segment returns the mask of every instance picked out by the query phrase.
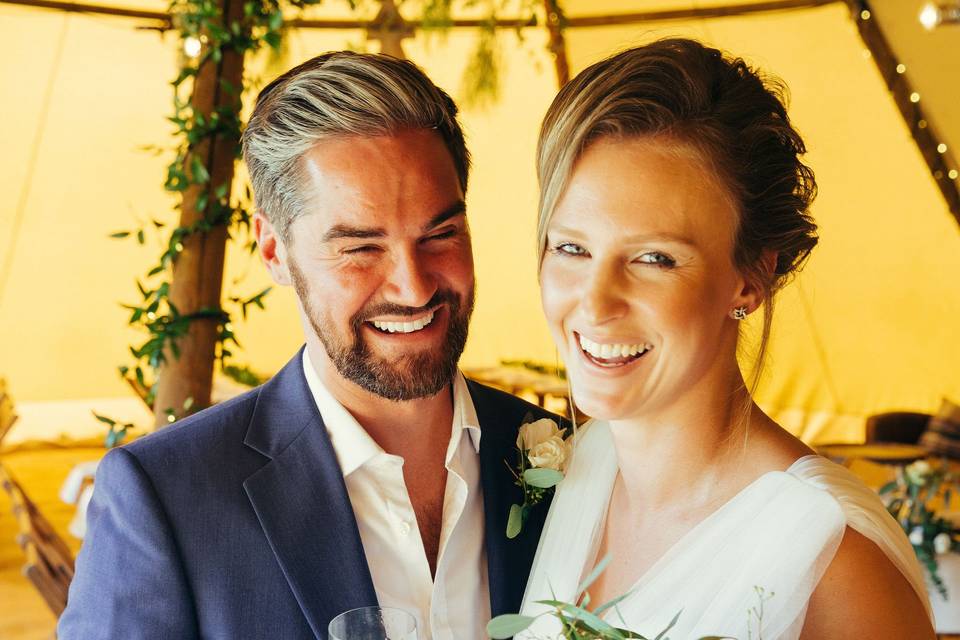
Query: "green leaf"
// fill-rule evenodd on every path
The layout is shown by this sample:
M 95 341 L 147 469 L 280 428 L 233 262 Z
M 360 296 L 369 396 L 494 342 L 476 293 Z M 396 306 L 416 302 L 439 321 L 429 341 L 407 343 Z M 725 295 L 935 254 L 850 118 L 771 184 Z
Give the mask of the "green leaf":
M 275 50 L 279 50 L 280 46 L 280 35 L 275 32 L 269 32 L 264 35 L 264 40 L 271 48 Z
M 283 15 L 280 10 L 276 10 L 270 14 L 268 26 L 271 31 L 278 31 L 282 27 L 283 23 Z
M 120 239 L 128 237 L 131 233 L 128 231 L 121 231 L 119 232 L 115 232 L 110 234 L 109 237 L 111 238 Z
M 580 607 L 563 602 L 554 600 L 544 600 L 536 602 L 554 607 L 558 609 L 575 620 L 580 620 L 590 626 L 598 632 L 607 634 L 607 637 L 617 640 L 624 640 L 624 635 L 614 627 L 594 614 Z
M 629 591 L 599 606 L 594 609 L 594 613 L 598 615 L 602 614 L 605 611 L 618 605 L 619 603 L 633 594 L 633 591 Z
M 108 425 L 112 427 L 116 425 L 116 421 L 108 417 L 100 415 L 95 412 L 92 412 L 95 418 L 99 421 Z
M 506 531 L 506 535 L 508 539 L 513 539 L 517 537 L 522 530 L 523 518 L 523 507 L 517 504 L 513 504 L 510 509 Z
M 512 637 L 528 628 L 536 618 L 534 617 L 517 614 L 504 614 L 494 618 L 488 623 L 486 628 L 488 636 L 494 640 L 507 639 Z
M 898 484 L 896 481 L 891 481 L 881 487 L 878 492 L 882 495 L 890 492 L 897 488 Z
M 526 469 L 523 474 L 523 478 L 526 483 L 535 487 L 544 489 L 553 487 L 563 479 L 563 474 L 556 470 L 543 468 Z
M 582 582 L 578 587 L 576 592 L 578 595 L 587 590 L 607 567 L 611 560 L 611 555 L 607 554 L 594 568 L 591 572 Z
M 137 240 L 140 245 L 146 244 L 145 243 L 145 234 L 143 229 L 141 229 L 137 231 Z
M 675 626 L 681 615 L 683 610 L 681 608 L 674 617 L 665 629 L 658 634 L 653 640 L 663 640 L 667 632 Z
M 208 182 L 210 178 L 209 173 L 202 160 L 199 156 L 193 155 L 191 158 L 191 170 L 194 182 L 202 184 Z

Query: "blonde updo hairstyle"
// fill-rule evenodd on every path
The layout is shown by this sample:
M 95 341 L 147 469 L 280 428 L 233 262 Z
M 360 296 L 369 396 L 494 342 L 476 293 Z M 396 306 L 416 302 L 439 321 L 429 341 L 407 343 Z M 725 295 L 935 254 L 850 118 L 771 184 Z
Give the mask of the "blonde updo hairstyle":
M 587 68 L 558 92 L 543 121 L 537 149 L 537 168 L 540 187 L 538 242 L 541 265 L 546 248 L 546 230 L 582 153 L 596 140 L 611 138 L 662 138 L 666 144 L 680 144 L 693 148 L 714 172 L 737 206 L 738 220 L 732 258 L 737 269 L 764 292 L 763 332 L 754 367 L 754 391 L 762 367 L 771 326 L 774 295 L 803 264 L 817 242 L 816 226 L 807 210 L 817 191 L 813 171 L 799 160 L 806 147 L 787 116 L 784 84 L 776 79 L 764 77 L 740 58 L 732 58 L 690 39 L 665 39 L 619 53 Z M 776 252 L 776 265 L 762 259 L 768 252 Z

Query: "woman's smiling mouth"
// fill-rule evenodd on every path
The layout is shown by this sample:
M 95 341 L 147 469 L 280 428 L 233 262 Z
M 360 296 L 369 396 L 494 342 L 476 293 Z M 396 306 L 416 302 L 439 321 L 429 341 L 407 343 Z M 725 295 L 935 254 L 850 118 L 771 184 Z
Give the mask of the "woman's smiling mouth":
M 622 367 L 641 358 L 646 353 L 652 349 L 652 345 L 645 343 L 606 343 L 596 342 L 585 337 L 578 333 L 574 332 L 582 353 L 587 360 L 601 367 L 608 368 Z

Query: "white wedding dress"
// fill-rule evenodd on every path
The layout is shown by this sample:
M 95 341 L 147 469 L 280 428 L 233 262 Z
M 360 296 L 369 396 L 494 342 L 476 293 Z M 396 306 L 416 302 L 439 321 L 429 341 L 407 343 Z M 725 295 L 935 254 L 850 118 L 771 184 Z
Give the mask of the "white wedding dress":
M 787 471 L 763 474 L 681 538 L 635 583 L 630 595 L 602 617 L 609 623 L 653 638 L 666 627 L 678 612 L 682 612 L 675 627 L 666 635 L 673 640 L 686 640 L 712 635 L 728 636 L 744 640 L 794 640 L 800 635 L 810 595 L 833 558 L 847 525 L 876 543 L 913 586 L 930 612 L 923 575 L 909 542 L 894 519 L 886 511 L 878 496 L 846 469 L 817 455 L 798 459 Z M 554 598 L 573 603 L 579 582 L 593 569 L 618 465 L 609 424 L 594 420 L 580 429 L 572 462 L 557 490 L 541 538 L 525 594 L 522 613 L 535 616 L 549 609 L 535 601 Z M 560 626 L 552 616 L 542 615 L 520 638 L 558 638 Z

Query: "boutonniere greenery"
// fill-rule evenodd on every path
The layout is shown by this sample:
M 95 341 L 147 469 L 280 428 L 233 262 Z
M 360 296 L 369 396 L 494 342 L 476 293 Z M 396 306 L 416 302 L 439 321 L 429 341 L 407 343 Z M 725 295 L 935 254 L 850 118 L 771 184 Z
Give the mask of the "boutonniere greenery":
M 519 534 L 532 508 L 542 501 L 564 477 L 564 472 L 572 454 L 572 444 L 566 430 L 559 427 L 555 421 L 545 418 L 534 420 L 532 414 L 528 413 L 520 427 L 517 439 L 517 462 L 515 467 L 508 466 L 523 494 L 523 504 L 513 504 L 510 509 L 506 531 L 507 538 L 513 539 Z

